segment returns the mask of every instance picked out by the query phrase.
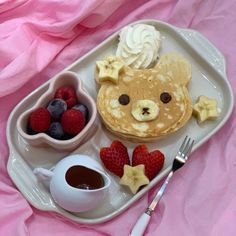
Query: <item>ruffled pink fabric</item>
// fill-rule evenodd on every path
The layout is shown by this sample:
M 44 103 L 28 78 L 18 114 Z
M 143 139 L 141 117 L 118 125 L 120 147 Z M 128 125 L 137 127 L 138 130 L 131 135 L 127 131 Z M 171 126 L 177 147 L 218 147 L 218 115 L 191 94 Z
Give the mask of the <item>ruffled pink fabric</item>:
M 13 184 L 7 173 L 6 167 L 9 152 L 6 140 L 6 123 L 11 111 L 18 102 L 36 88 L 101 42 L 108 36 L 126 24 L 139 19 L 154 19 L 166 21 L 180 27 L 196 29 L 211 41 L 225 56 L 227 64 L 227 74 L 235 94 L 236 80 L 235 54 L 236 30 L 236 2 L 232 0 L 223 1 L 183 0 L 115 0 L 63 1 L 33 0 L 0 0 L 0 106 L 1 110 L 0 121 L 0 212 L 0 235 L 13 236 L 40 235 L 82 235 L 86 236 L 103 235 L 122 236 L 128 235 L 132 226 L 152 198 L 154 191 L 158 186 L 147 194 L 124 213 L 108 222 L 94 226 L 76 224 L 47 212 L 43 212 L 31 206 Z M 236 236 L 236 160 L 235 156 L 236 150 L 235 110 L 226 125 L 206 143 L 195 152 L 186 166 L 176 173 L 175 177 L 171 181 L 165 194 L 154 214 L 145 234 L 149 236 L 159 235 L 164 236 L 176 235 L 187 236 Z

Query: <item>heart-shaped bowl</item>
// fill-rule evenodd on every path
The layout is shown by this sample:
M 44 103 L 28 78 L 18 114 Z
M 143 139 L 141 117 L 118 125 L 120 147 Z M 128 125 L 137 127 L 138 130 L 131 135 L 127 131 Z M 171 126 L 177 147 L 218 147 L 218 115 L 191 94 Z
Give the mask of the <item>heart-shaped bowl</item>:
M 68 71 L 61 73 L 57 76 L 50 82 L 48 90 L 41 96 L 33 107 L 23 112 L 19 117 L 17 121 L 17 129 L 19 133 L 30 145 L 35 146 L 43 146 L 48 145 L 56 149 L 61 150 L 66 150 L 71 151 L 79 146 L 84 140 L 87 137 L 93 132 L 94 132 L 97 113 L 96 105 L 93 99 L 82 87 L 82 83 L 77 74 L 73 72 Z M 33 135 L 27 134 L 27 127 L 30 114 L 35 110 L 40 107 L 47 107 L 48 103 L 54 98 L 55 93 L 57 89 L 64 86 L 69 86 L 73 87 L 76 91 L 78 101 L 83 104 L 88 108 L 89 116 L 88 120 L 85 126 L 77 135 L 70 139 L 64 140 L 59 140 L 51 137 L 45 133 L 38 133 Z

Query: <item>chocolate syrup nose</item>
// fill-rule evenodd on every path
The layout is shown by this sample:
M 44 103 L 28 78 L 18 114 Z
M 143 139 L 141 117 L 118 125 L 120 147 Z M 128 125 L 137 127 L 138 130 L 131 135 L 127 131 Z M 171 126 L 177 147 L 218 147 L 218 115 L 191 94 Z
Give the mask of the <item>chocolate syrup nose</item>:
M 81 189 L 85 189 L 89 190 L 98 189 L 104 187 L 105 184 L 102 175 L 95 171 L 91 169 L 87 168 L 83 166 L 80 166 L 76 165 L 78 166 L 73 166 L 68 169 L 65 176 L 67 183 L 71 186 L 75 188 Z
M 145 114 L 150 114 L 149 109 L 150 108 L 144 107 L 143 110 L 142 114 L 144 115 Z

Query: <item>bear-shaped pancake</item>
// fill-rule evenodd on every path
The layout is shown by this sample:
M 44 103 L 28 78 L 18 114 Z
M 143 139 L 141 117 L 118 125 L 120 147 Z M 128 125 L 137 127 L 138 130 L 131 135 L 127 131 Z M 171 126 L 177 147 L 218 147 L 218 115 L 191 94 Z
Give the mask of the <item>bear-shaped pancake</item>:
M 191 64 L 182 56 L 175 53 L 170 53 L 162 56 L 156 66 L 150 69 L 133 69 L 124 65 L 119 58 L 111 56 L 102 61 L 97 62 L 95 79 L 101 85 L 97 97 L 97 105 L 98 111 L 107 129 L 120 137 L 142 142 L 155 140 L 163 136 L 176 131 L 185 125 L 192 115 L 192 103 L 187 89 L 187 85 L 191 79 Z

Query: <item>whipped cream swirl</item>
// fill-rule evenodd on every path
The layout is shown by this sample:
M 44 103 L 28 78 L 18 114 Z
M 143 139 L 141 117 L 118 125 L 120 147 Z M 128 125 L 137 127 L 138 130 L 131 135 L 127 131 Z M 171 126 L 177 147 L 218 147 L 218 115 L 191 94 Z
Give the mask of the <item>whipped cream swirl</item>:
M 160 32 L 156 30 L 154 26 L 149 25 L 145 24 L 137 24 L 132 26 L 127 26 L 122 29 L 119 36 L 119 42 L 117 50 L 116 55 L 122 59 L 125 63 L 133 68 L 138 69 L 150 68 L 156 63 L 160 46 L 161 41 L 161 37 Z

